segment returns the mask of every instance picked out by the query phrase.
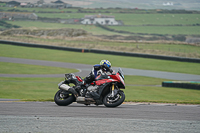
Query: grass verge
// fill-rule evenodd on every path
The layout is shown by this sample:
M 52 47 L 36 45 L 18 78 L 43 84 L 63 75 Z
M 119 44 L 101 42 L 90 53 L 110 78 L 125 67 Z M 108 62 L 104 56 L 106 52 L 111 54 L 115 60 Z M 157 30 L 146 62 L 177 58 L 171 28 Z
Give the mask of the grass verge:
M 82 38 L 75 38 L 63 37 L 65 38 L 57 37 L 49 37 L 51 36 L 46 37 L 42 37 L 23 35 L 19 36 L 16 35 L 12 36 L 0 36 L 0 39 L 20 42 L 37 44 L 48 45 L 58 46 L 67 47 L 81 48 L 88 49 L 97 49 L 115 51 L 128 52 L 139 53 L 150 54 L 159 55 L 176 56 L 181 57 L 196 58 L 200 58 L 200 50 L 199 45 L 191 44 L 187 44 L 183 42 L 171 42 L 167 41 L 163 42 L 162 41 L 152 42 L 146 42 L 148 41 L 142 42 L 130 41 L 130 42 L 117 40 L 113 41 L 102 39 L 98 39 L 94 37 L 89 36 Z
M 6 57 L 23 58 L 30 59 L 45 60 L 52 61 L 67 62 L 74 63 L 89 64 L 93 65 L 98 63 L 100 60 L 105 59 L 110 60 L 108 61 L 112 62 L 112 66 L 140 69 L 149 70 L 154 70 L 163 71 L 174 72 L 191 74 L 195 74 L 200 75 L 200 63 L 192 63 L 184 62 L 170 61 L 154 59 L 142 58 L 133 57 L 121 56 L 103 54 L 85 53 L 72 52 L 68 51 L 55 50 L 36 48 L 31 48 L 18 46 L 14 46 L 2 44 L 0 44 L 0 56 Z
M 198 90 L 185 89 L 177 88 L 162 87 L 144 86 L 128 86 L 126 90 L 125 91 L 126 97 L 126 101 L 130 102 L 145 102 L 164 103 L 171 103 L 188 104 L 200 104 L 200 91 Z
M 145 102 L 164 103 L 195 104 L 200 104 L 200 91 L 187 89 L 173 88 L 162 87 L 152 86 L 153 85 L 157 85 L 162 83 L 159 81 L 162 81 L 166 79 L 161 79 L 153 78 L 138 76 L 127 76 L 125 77 L 126 81 L 125 80 L 126 84 L 132 83 L 131 85 L 127 85 L 125 90 L 124 90 L 126 97 L 125 101 L 128 102 Z M 53 100 L 55 94 L 58 89 L 57 84 L 64 79 L 64 77 L 58 78 L 2 78 L 1 76 L 0 81 L 0 98 L 16 99 L 20 99 L 23 101 L 53 101 Z M 141 85 L 147 85 L 145 86 L 136 86 L 141 83 L 144 83 Z M 143 79 L 142 81 L 140 80 Z
M 34 65 L 20 64 L 14 63 L 0 62 L 0 73 L 3 74 L 59 74 L 63 73 L 63 74 L 67 72 L 68 71 L 72 72 L 73 73 L 78 72 L 78 70 L 66 68 L 55 67 L 45 66 Z
M 15 46 L 6 45 L 0 44 L 0 56 L 9 57 L 20 58 L 24 58 L 44 60 L 55 61 L 89 64 L 93 65 L 97 63 L 102 59 L 107 59 L 111 61 L 113 66 L 127 67 L 131 68 L 148 69 L 168 71 L 174 71 L 178 72 L 187 73 L 200 74 L 200 63 L 189 63 L 183 62 L 167 61 L 151 59 L 118 56 L 98 54 L 86 53 L 81 53 L 65 51 L 52 50 L 35 48 L 31 48 Z M 161 85 L 162 81 L 166 81 L 166 79 L 151 78 L 147 77 L 137 76 L 125 76 L 125 81 L 127 85 L 125 91 L 126 98 L 125 101 L 142 102 L 150 102 L 173 103 L 196 104 L 200 104 L 200 91 L 196 90 L 191 90 L 176 88 L 157 87 L 153 85 Z M 4 78 L 0 77 L 0 98 L 19 99 L 29 101 L 53 101 L 53 98 L 57 90 L 57 84 L 64 79 L 64 75 L 60 78 Z M 38 73 L 44 69 L 37 68 L 37 66 L 25 65 L 24 68 L 26 68 L 28 73 L 35 73 L 29 68 L 35 69 L 39 69 Z M 16 71 L 23 67 L 18 65 L 20 64 L 11 63 L 10 67 Z M 1 63 L 1 68 L 4 69 L 5 73 L 9 73 L 10 72 L 3 67 L 7 67 L 6 63 Z M 67 69 L 65 69 L 65 73 L 67 73 Z
M 57 89 L 57 85 L 60 81 L 64 79 L 58 78 L 0 78 L 0 97 L 2 98 L 28 100 L 38 101 L 42 100 L 53 99 L 54 95 L 55 92 L 56 94 Z

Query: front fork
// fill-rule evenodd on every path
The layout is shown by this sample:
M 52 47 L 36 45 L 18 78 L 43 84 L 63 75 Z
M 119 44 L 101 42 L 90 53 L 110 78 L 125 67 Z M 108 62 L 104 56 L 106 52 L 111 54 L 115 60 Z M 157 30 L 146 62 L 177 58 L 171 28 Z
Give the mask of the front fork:
M 114 97 L 115 95 L 115 91 L 114 93 L 115 88 L 115 84 L 113 82 L 112 87 L 112 91 L 111 96 Z

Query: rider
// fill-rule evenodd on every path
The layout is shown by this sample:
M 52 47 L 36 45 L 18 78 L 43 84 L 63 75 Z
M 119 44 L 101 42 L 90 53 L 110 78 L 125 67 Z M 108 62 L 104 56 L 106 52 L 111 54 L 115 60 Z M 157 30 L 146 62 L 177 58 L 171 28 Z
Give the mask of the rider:
M 96 77 L 100 75 L 101 74 L 109 72 L 112 73 L 113 71 L 111 68 L 111 63 L 107 60 L 102 60 L 101 59 L 100 64 L 98 64 L 94 65 L 92 70 L 88 76 L 84 79 L 83 84 L 88 84 L 94 81 Z
M 85 78 L 80 84 L 76 86 L 78 89 L 82 87 L 80 86 L 86 86 L 84 85 L 92 83 L 95 79 L 95 78 L 101 74 L 109 72 L 112 73 L 113 71 L 111 68 L 111 63 L 107 60 L 102 60 L 101 59 L 100 64 L 98 64 L 94 65 L 92 70 L 88 76 L 86 77 Z M 76 98 L 78 95 L 78 94 L 75 90 L 74 88 L 70 88 L 70 90 L 75 96 Z

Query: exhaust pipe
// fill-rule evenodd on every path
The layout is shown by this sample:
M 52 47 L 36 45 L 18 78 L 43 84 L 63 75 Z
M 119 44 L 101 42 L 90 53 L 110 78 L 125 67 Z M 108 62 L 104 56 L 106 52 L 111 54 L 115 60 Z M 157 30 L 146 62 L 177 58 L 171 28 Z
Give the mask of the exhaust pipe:
M 68 91 L 74 94 L 75 97 L 78 97 L 78 94 L 75 89 L 65 84 L 63 84 L 59 86 L 59 89 L 63 90 Z
M 60 89 L 68 91 L 70 87 L 71 86 L 65 85 L 67 84 L 63 84 L 59 86 L 59 90 Z

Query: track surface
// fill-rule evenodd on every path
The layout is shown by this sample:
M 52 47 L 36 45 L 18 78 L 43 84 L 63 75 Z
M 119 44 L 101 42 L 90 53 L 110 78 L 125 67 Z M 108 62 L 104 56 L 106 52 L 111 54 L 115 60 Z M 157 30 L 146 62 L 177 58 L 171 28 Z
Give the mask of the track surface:
M 116 108 L 107 108 L 102 105 L 100 106 L 86 106 L 81 104 L 73 103 L 72 105 L 63 107 L 59 106 L 52 102 L 8 102 L 2 101 L 0 104 L 0 132 L 72 132 L 70 133 L 78 132 L 82 133 L 87 132 L 100 132 L 98 133 L 107 132 L 125 132 L 129 133 L 136 132 L 140 133 L 143 132 L 174 132 L 189 133 L 187 132 L 198 133 L 200 130 L 200 106 L 196 105 L 188 105 L 186 106 L 182 105 L 158 104 L 149 105 L 147 104 L 136 104 L 130 105 L 124 104 Z
M 81 64 L 71 63 L 58 62 L 50 61 L 37 60 L 25 59 L 14 58 L 4 57 L 0 57 L 0 62 L 8 62 L 26 64 L 39 65 L 46 66 L 50 66 L 67 68 L 71 68 L 80 70 L 80 72 L 75 74 L 77 75 L 85 77 L 87 75 L 88 75 L 92 68 L 92 66 L 90 65 Z M 151 77 L 167 79 L 174 80 L 180 80 L 195 81 L 199 81 L 200 79 L 200 75 L 185 74 L 179 73 L 165 72 L 149 70 L 145 70 L 126 68 L 122 68 L 124 72 L 125 75 L 134 75 Z M 0 74 L 0 77 L 63 77 L 63 74 L 58 74 L 40 75 L 36 75 L 18 74 Z M 117 70 L 118 68 L 113 67 L 114 70 Z

